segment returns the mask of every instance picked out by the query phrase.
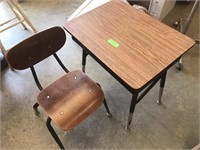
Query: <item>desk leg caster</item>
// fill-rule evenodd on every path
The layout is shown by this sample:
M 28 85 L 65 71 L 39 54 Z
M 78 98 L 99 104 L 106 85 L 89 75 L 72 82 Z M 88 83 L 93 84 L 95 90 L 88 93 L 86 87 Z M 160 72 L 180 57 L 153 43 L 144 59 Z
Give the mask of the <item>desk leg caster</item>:
M 135 107 L 137 103 L 137 101 L 138 93 L 134 93 L 132 96 L 131 104 L 129 109 L 129 113 L 127 125 L 125 128 L 126 131 L 130 131 L 130 124 L 131 124 L 134 111 Z
M 129 132 L 131 131 L 130 127 L 126 126 L 125 129 L 128 133 Z
M 85 72 L 85 65 L 82 65 L 82 72 L 86 73 Z
M 160 105 L 161 103 L 161 101 L 163 93 L 164 88 L 160 87 L 159 95 L 159 99 L 157 100 L 157 104 Z
M 177 22 L 174 22 L 173 26 L 174 24 L 174 27 L 178 27 L 180 23 L 180 21 L 175 21 Z
M 180 59 L 176 66 L 176 67 L 178 70 L 182 70 L 183 68 L 183 66 L 182 59 Z
M 160 83 L 159 97 L 157 101 L 157 105 L 158 103 L 160 106 L 161 102 L 161 101 L 164 89 L 166 77 L 167 72 L 165 72 L 161 78 Z
M 176 68 L 179 70 L 182 70 L 183 66 L 183 65 L 184 64 L 181 63 L 177 64 Z
M 85 73 L 86 59 L 86 58 L 88 54 L 84 49 L 82 52 L 82 71 Z
M 161 101 L 157 100 L 156 103 L 159 105 L 161 105 Z
M 130 125 L 132 121 L 132 119 L 133 113 L 129 113 L 127 125 L 125 128 L 125 130 L 129 132 L 130 130 L 131 132 Z

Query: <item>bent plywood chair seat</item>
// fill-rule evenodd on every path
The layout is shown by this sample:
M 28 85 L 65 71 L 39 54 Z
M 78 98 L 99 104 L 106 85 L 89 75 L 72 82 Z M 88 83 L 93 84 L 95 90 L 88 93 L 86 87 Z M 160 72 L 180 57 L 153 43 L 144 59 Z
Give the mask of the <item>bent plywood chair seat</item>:
M 99 107 L 102 103 L 104 99 L 104 95 L 100 87 L 93 81 L 84 73 L 81 71 L 75 70 L 65 75 L 46 88 L 42 90 L 40 94 L 38 96 L 38 102 L 43 108 L 47 113 L 49 117 L 53 119 L 54 121 L 61 129 L 66 131 L 75 127 Z
M 6 57 L 10 65 L 15 69 L 21 70 L 26 69 L 30 67 L 35 81 L 37 85 L 40 90 L 40 92 L 37 98 L 37 102 L 33 106 L 35 114 L 39 114 L 38 107 L 40 105 L 48 115 L 46 124 L 51 134 L 61 149 L 64 149 L 64 147 L 51 125 L 51 120 L 61 129 L 66 131 L 71 129 L 75 127 L 79 124 L 98 108 L 103 102 L 107 112 L 107 115 L 111 116 L 102 90 L 98 84 L 96 83 L 84 73 L 78 70 L 73 71 L 69 72 L 63 64 L 57 55 L 56 52 L 62 48 L 66 41 L 66 36 L 64 30 L 60 27 L 53 27 L 44 31 L 37 33 L 13 47 L 6 53 Z M 67 73 L 47 87 L 43 89 L 39 81 L 34 68 L 34 65 L 45 59 L 52 55 L 53 55 L 63 69 Z

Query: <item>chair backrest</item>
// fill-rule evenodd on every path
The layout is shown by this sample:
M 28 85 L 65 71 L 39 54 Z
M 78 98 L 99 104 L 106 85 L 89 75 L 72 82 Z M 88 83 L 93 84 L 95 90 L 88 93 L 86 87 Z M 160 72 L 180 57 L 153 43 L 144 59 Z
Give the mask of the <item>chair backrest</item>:
M 41 32 L 37 33 L 23 41 L 13 47 L 7 52 L 6 57 L 11 67 L 15 69 L 22 70 L 31 67 L 41 61 L 50 56 L 62 48 L 66 41 L 66 37 L 65 32 L 61 27 L 52 27 L 52 28 L 45 30 Z

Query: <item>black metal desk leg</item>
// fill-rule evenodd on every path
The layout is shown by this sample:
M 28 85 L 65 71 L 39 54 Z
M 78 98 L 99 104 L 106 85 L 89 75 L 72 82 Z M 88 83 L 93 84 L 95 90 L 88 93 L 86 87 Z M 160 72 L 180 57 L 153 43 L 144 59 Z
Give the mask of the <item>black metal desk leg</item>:
M 159 99 L 157 100 L 157 104 L 161 104 L 161 101 L 162 97 L 165 84 L 166 76 L 167 72 L 165 72 L 161 78 L 160 83 L 160 88 L 159 95 Z
M 132 121 L 133 111 L 134 113 L 135 106 L 137 103 L 137 101 L 138 93 L 134 93 L 132 96 L 131 104 L 129 109 L 129 113 L 127 125 L 125 128 L 125 130 L 130 131 L 130 125 Z
M 88 54 L 83 48 L 82 57 L 82 71 L 85 72 L 86 58 Z

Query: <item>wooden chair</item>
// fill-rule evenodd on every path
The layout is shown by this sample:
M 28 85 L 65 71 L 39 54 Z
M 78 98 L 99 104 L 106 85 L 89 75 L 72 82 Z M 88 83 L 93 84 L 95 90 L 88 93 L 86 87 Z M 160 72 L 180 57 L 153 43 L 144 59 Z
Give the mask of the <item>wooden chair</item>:
M 0 33 L 4 32 L 9 29 L 17 25 L 21 24 L 26 31 L 27 29 L 27 24 L 30 27 L 33 32 L 33 33 L 37 33 L 37 31 L 33 25 L 32 24 L 30 20 L 26 16 L 20 8 L 16 3 L 14 0 L 0 0 L 0 2 L 1 2 L 5 1 L 8 5 L 10 9 L 13 13 L 14 17 L 5 21 L 0 23 L 0 28 L 1 26 Z M 1 41 L 1 38 L 0 41 L 0 49 L 3 55 L 5 56 L 6 50 Z M 10 68 L 13 70 L 14 70 L 11 66 Z M 11 22 L 13 21 L 15 20 L 15 22 Z
M 39 94 L 37 98 L 38 103 L 35 103 L 33 107 L 36 114 L 39 114 L 37 107 L 40 105 L 48 115 L 46 124 L 51 134 L 61 149 L 65 149 L 59 138 L 54 130 L 51 125 L 51 120 L 61 129 L 66 131 L 71 129 L 75 127 L 85 119 L 99 107 L 103 102 L 106 109 L 108 116 L 112 116 L 111 115 L 104 97 L 104 94 L 99 85 L 97 84 L 84 73 L 77 70 L 70 72 L 65 67 L 59 58 L 56 54 L 57 51 L 62 48 L 66 41 L 66 36 L 64 30 L 60 27 L 53 27 L 51 28 L 36 34 L 23 41 L 12 48 L 6 53 L 6 57 L 9 63 L 14 69 L 21 70 L 26 69 L 30 67 L 31 70 L 36 83 L 41 92 Z M 67 74 L 63 76 L 57 80 L 47 87 L 43 89 L 39 81 L 34 68 L 34 65 L 45 59 L 52 55 L 53 55 L 60 65 L 64 70 Z
M 8 20 L 1 23 L 0 26 L 2 26 L 2 27 L 14 20 L 16 20 L 18 21 L 14 23 L 9 25 L 10 26 L 7 26 L 0 30 L 0 33 L 9 29 L 19 24 L 20 24 L 24 27 L 25 31 L 27 29 L 26 24 L 31 28 L 34 33 L 38 32 L 37 31 L 34 26 L 33 26 L 31 22 L 28 18 L 16 3 L 16 2 L 13 1 L 15 0 L 1 0 L 0 2 L 5 1 L 6 1 L 11 10 L 15 16 L 15 17 L 12 18 Z

